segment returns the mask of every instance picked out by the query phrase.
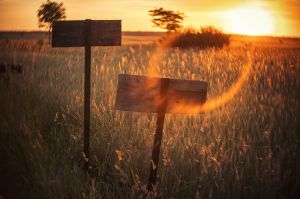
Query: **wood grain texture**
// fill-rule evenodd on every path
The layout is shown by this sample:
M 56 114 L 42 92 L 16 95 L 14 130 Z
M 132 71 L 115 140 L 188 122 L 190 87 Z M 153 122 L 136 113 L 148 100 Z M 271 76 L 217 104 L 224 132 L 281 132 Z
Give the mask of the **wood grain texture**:
M 57 21 L 53 23 L 52 38 L 52 47 L 81 47 L 85 46 L 85 26 L 86 20 L 75 20 L 71 21 Z M 90 43 L 91 46 L 121 46 L 121 20 L 90 20 L 91 24 Z
M 118 84 L 117 95 L 115 105 L 115 109 L 120 110 L 126 111 L 141 112 L 150 112 L 154 113 L 158 112 L 158 108 L 160 103 L 165 100 L 160 96 L 160 90 L 162 78 L 141 76 L 135 75 L 120 74 L 118 77 Z M 201 107 L 206 100 L 207 91 L 208 83 L 203 81 L 184 80 L 174 79 L 169 79 L 168 99 L 166 111 L 168 113 L 198 113 L 199 107 Z

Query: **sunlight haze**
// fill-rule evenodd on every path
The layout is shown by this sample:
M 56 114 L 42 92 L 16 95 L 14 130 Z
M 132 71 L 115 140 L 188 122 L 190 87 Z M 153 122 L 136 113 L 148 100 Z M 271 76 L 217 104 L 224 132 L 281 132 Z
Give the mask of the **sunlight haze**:
M 110 1 L 98 0 L 88 0 L 84 1 L 78 0 L 63 0 L 57 2 L 63 2 L 66 9 L 67 20 L 74 20 L 90 18 L 91 19 L 122 19 L 122 29 L 125 31 L 162 31 L 161 29 L 153 27 L 148 11 L 155 8 L 164 7 L 165 9 L 184 12 L 186 16 L 183 26 L 196 28 L 206 25 L 213 25 L 224 30 L 225 32 L 232 33 L 252 35 L 296 36 L 300 37 L 300 24 L 299 19 L 300 1 L 296 0 L 276 0 L 272 1 L 268 0 L 230 0 L 226 1 L 220 0 L 203 0 L 199 1 L 185 0 L 114 0 Z M 36 12 L 40 5 L 46 1 L 36 0 L 30 0 L 26 1 L 16 0 L 0 0 L 0 30 L 26 31 L 39 30 L 45 29 L 38 29 L 37 22 Z

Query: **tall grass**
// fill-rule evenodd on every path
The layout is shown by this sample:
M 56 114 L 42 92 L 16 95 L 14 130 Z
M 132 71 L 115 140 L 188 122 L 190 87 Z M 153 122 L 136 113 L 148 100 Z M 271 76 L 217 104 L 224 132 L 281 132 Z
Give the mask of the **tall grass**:
M 136 113 L 115 111 L 114 106 L 118 74 L 123 73 L 147 75 L 148 62 L 155 49 L 154 45 L 94 48 L 92 53 L 91 148 L 91 166 L 89 175 L 82 172 L 83 82 L 84 73 L 83 60 L 83 49 L 54 49 L 32 42 L 24 43 L 1 41 L 0 61 L 21 63 L 25 65 L 23 76 L 11 76 L 8 89 L 2 73 L 0 77 L 0 130 L 1 149 L 0 158 L 0 193 L 7 198 L 146 198 L 146 187 L 155 123 L 155 114 Z M 196 115 L 167 115 L 165 126 L 158 180 L 157 198 L 296 198 L 299 194 L 299 155 L 300 69 L 300 49 L 254 48 L 252 52 L 252 70 L 247 82 L 230 102 L 221 107 L 205 113 Z M 206 80 L 210 83 L 209 99 L 221 94 L 235 82 L 247 60 L 245 56 L 250 47 L 229 47 L 222 50 L 170 50 L 160 62 L 159 76 L 187 79 Z

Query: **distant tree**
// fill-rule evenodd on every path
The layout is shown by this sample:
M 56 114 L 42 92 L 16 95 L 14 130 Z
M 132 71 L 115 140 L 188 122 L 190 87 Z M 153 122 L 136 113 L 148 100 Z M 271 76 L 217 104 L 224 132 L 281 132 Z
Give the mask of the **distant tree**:
M 184 13 L 176 11 L 177 12 L 170 10 L 166 10 L 163 8 L 159 8 L 157 9 L 149 10 L 149 15 L 153 17 L 152 21 L 154 24 L 156 26 L 167 30 L 167 32 L 176 32 L 182 28 L 181 22 L 182 23 L 185 17 Z
M 59 3 L 54 1 L 47 0 L 47 2 L 43 3 L 42 4 L 37 11 L 38 22 L 38 26 L 41 28 L 44 27 L 48 29 L 49 35 L 49 44 L 50 42 L 50 34 L 53 24 L 54 21 L 63 20 L 61 19 L 66 19 L 66 15 L 65 10 L 63 3 Z

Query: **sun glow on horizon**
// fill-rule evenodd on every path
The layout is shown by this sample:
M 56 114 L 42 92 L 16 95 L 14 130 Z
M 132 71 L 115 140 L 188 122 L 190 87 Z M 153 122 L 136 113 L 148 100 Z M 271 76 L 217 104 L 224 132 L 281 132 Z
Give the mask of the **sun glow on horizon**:
M 269 35 L 274 34 L 275 24 L 275 19 L 270 11 L 266 10 L 259 4 L 251 4 L 253 5 L 249 5 L 232 9 L 224 12 L 223 14 L 226 25 L 226 28 L 228 32 L 240 34 L 251 35 Z

